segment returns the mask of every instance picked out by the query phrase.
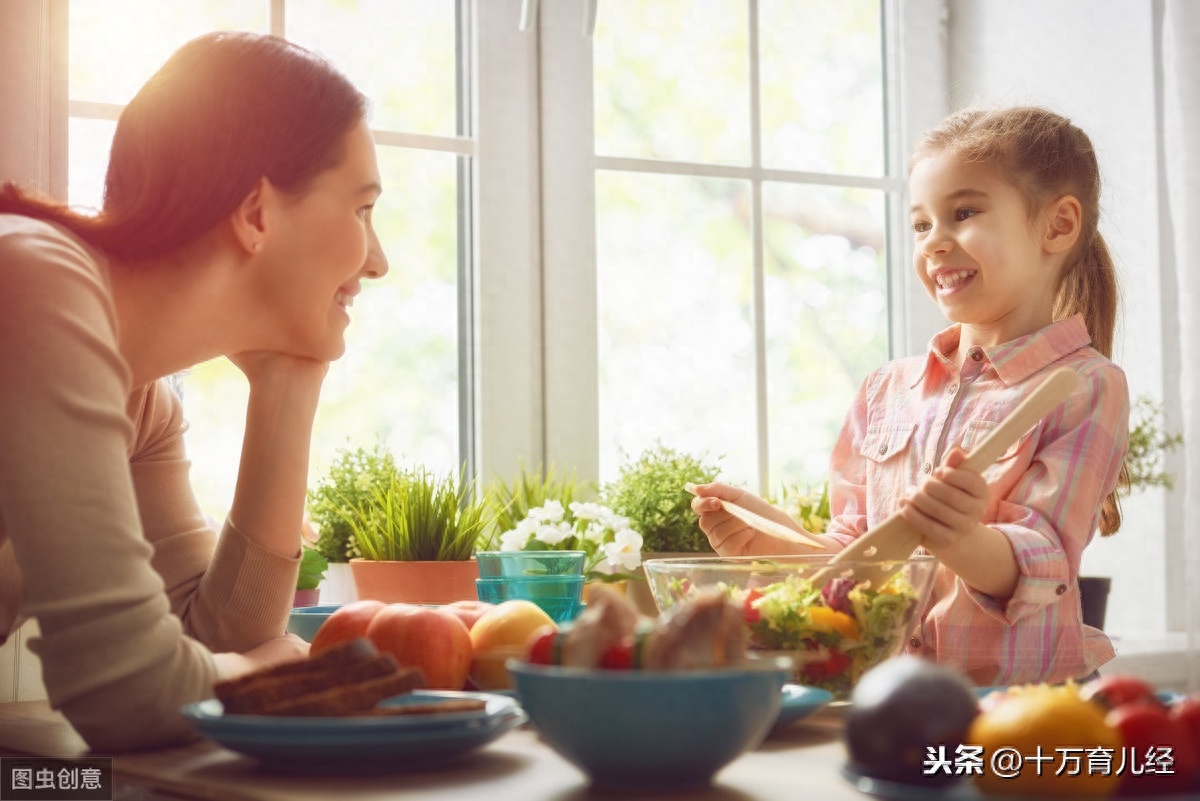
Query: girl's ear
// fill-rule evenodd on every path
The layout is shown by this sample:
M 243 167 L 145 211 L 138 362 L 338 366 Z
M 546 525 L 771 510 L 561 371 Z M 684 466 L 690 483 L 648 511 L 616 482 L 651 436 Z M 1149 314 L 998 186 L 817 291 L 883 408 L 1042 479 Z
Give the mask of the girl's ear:
M 1043 249 L 1049 253 L 1059 253 L 1067 251 L 1074 246 L 1080 236 L 1082 212 L 1080 203 L 1074 196 L 1066 195 L 1050 203 L 1046 211 L 1046 226 L 1042 240 Z
M 230 225 L 237 243 L 250 255 L 257 254 L 262 249 L 265 232 L 265 207 L 272 188 L 266 178 L 259 179 L 252 189 L 229 217 Z

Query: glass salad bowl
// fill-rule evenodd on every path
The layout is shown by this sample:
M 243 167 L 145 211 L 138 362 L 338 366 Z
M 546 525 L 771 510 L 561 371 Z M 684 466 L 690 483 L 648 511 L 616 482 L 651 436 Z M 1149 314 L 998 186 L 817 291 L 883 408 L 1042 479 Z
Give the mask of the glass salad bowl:
M 831 554 L 766 557 L 711 557 L 652 559 L 643 563 L 649 586 L 659 610 L 665 612 L 684 599 L 717 587 L 742 606 L 751 654 L 792 657 L 795 665 L 795 682 L 827 690 L 840 700 L 846 700 L 860 677 L 872 667 L 901 652 L 929 600 L 938 561 L 934 556 L 918 555 L 896 562 L 847 561 L 830 566 Z M 818 576 L 827 580 L 821 588 L 813 585 Z M 874 576 L 874 580 L 862 580 L 863 575 Z

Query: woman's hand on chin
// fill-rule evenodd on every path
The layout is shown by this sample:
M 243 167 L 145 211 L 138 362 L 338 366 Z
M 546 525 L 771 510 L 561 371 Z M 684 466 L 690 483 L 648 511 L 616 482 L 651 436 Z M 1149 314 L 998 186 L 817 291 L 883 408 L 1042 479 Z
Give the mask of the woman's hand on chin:
M 329 362 L 279 352 L 265 351 L 245 351 L 228 355 L 229 360 L 245 375 L 251 386 L 278 381 L 289 383 L 296 381 L 314 381 L 319 386 L 329 369 Z

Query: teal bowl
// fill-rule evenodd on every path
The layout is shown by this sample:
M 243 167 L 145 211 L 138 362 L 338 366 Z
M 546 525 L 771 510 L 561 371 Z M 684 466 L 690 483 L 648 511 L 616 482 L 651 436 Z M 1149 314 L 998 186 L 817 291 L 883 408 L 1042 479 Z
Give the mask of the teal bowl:
M 317 631 L 329 616 L 341 606 L 339 605 L 321 605 L 317 606 L 293 608 L 290 614 L 287 626 L 287 631 L 298 636 L 307 642 L 311 642 Z
M 475 556 L 481 578 L 498 578 L 507 577 L 516 578 L 561 575 L 582 575 L 586 555 L 584 551 L 559 550 L 546 551 L 488 551 L 476 552 Z
M 772 660 L 744 668 L 683 671 L 629 671 L 542 666 L 509 659 L 507 667 L 515 683 L 520 702 L 546 744 L 585 773 L 595 787 L 681 787 L 707 784 L 718 771 L 763 740 L 780 714 L 783 686 L 790 674 L 789 660 Z

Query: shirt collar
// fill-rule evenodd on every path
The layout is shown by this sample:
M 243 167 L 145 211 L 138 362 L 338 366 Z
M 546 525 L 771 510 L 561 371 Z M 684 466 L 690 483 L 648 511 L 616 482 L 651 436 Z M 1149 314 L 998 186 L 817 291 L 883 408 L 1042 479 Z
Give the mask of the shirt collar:
M 1007 386 L 1015 385 L 1065 356 L 1090 344 L 1091 340 L 1082 316 L 1076 314 L 1033 333 L 999 345 L 981 349 L 998 376 Z M 915 387 L 921 383 L 929 372 L 936 369 L 952 372 L 955 366 L 949 355 L 959 348 L 961 326 L 956 324 L 931 337 L 925 367 L 910 387 Z

